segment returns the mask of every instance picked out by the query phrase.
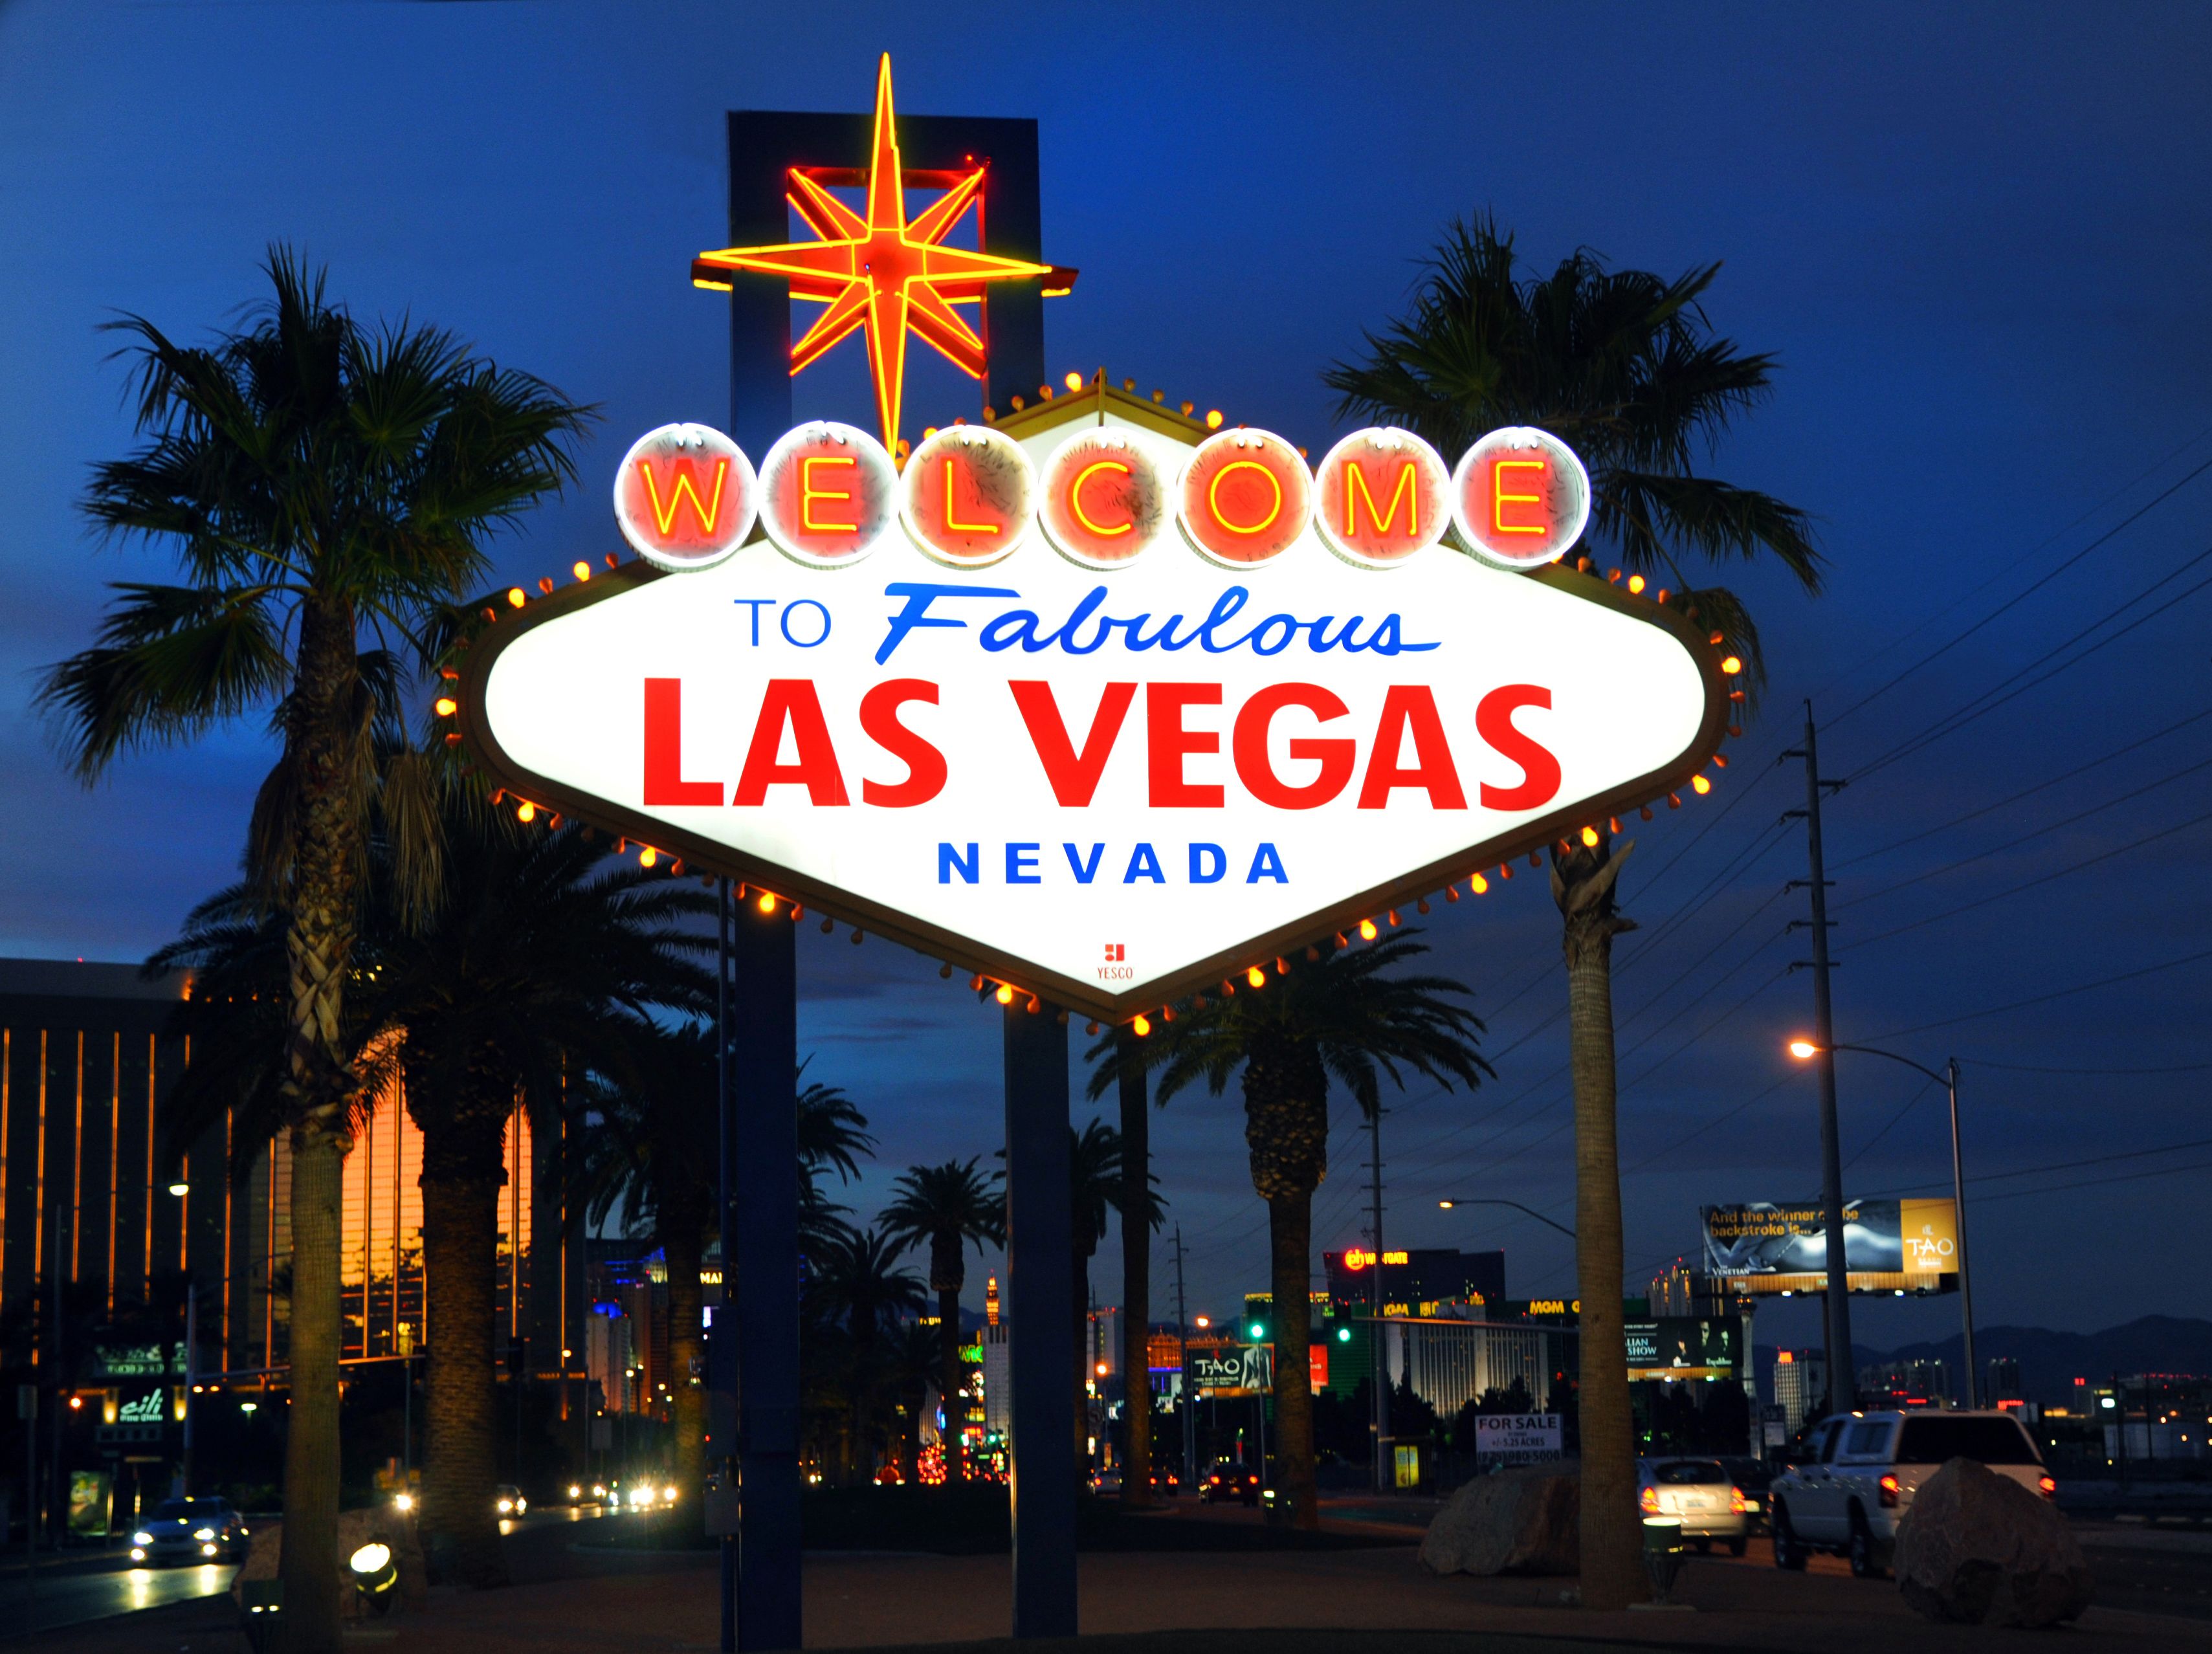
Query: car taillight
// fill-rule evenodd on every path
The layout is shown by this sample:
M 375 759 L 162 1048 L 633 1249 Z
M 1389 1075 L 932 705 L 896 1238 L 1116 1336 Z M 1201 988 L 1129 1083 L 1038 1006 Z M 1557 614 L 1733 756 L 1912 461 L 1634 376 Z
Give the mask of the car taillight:
M 1901 1483 L 1894 1475 L 1886 1475 L 1878 1479 L 1879 1503 L 1882 1508 L 1896 1508 L 1899 1503 Z
M 1639 1505 L 1644 1515 L 1656 1514 L 1660 1510 L 1660 1499 L 1656 1487 L 1644 1487 L 1639 1496 Z
M 2039 1477 L 2038 1487 L 2042 1496 L 2048 1499 L 2055 1499 L 2057 1485 L 2054 1478 L 2046 1473 Z
M 1222 1479 L 1218 1475 L 1215 1475 L 1210 1477 L 1211 1483 L 1214 1485 L 1218 1485 Z
M 1741 1488 L 1731 1487 L 1729 1499 L 1729 1509 L 1732 1514 L 1743 1514 L 1747 1509 L 1745 1498 Z

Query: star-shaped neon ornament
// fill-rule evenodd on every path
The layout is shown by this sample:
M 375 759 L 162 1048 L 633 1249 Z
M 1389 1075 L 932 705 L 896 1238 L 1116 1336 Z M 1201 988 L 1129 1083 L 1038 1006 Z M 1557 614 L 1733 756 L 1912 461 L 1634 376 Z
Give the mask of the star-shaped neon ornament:
M 987 283 L 1053 277 L 1062 290 L 1073 273 L 1047 265 L 942 245 L 979 194 L 988 170 L 980 166 L 963 174 L 916 219 L 908 221 L 893 102 L 890 56 L 880 60 L 864 218 L 799 166 L 789 168 L 787 199 L 818 240 L 703 252 L 693 261 L 692 280 L 698 288 L 730 291 L 732 273 L 744 271 L 786 277 L 793 297 L 826 303 L 827 307 L 791 349 L 791 372 L 794 376 L 857 330 L 864 330 L 885 447 L 897 453 L 908 332 L 915 333 L 972 378 L 982 379 L 988 360 L 984 340 L 952 305 L 981 300 Z

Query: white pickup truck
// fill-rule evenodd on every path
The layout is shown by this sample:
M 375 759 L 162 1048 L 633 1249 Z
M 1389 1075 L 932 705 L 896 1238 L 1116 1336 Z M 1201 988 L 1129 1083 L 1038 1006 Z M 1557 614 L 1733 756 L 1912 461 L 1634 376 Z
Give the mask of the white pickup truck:
M 1887 1567 L 1897 1528 L 1919 1486 L 1952 1457 L 1969 1458 L 2050 1499 L 2057 1484 L 2046 1472 L 2034 1443 L 2015 1417 L 2002 1411 L 1867 1412 L 1832 1417 L 1816 1426 L 1769 1488 L 1774 1554 L 1778 1567 L 1802 1571 L 1815 1549 L 1844 1554 L 1857 1577 L 1879 1577 Z

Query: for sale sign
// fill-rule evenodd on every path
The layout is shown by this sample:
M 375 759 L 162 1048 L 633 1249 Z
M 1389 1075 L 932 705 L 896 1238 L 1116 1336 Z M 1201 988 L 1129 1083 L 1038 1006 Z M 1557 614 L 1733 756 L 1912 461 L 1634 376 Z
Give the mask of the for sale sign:
M 1513 1464 L 1560 1459 L 1563 1453 L 1560 1415 L 1548 1414 L 1478 1414 L 1474 1420 L 1477 1459 Z
M 899 469 L 866 432 L 830 423 L 799 428 L 753 465 L 718 434 L 672 426 L 635 446 L 616 490 L 620 526 L 649 557 L 538 601 L 519 590 L 469 652 L 454 707 L 473 752 L 515 800 L 596 821 L 625 842 L 896 939 L 1057 1003 L 1126 1017 L 1194 990 L 1295 967 L 1290 954 L 1424 896 L 1484 891 L 1509 860 L 1690 783 L 1719 745 L 1733 666 L 1683 612 L 1555 563 L 1588 519 L 1589 483 L 1571 451 L 1541 431 L 1493 432 L 1453 467 L 1407 432 L 1366 430 L 1335 446 L 1316 472 L 1280 437 L 1235 429 L 1196 440 L 1100 389 L 1094 413 L 933 431 Z

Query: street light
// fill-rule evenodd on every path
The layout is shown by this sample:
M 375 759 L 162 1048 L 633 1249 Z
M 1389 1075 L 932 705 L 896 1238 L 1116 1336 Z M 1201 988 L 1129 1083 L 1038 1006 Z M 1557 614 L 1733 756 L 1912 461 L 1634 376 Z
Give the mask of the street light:
M 1515 1201 L 1483 1197 L 1451 1197 L 1438 1200 L 1439 1209 L 1450 1210 L 1463 1205 L 1493 1205 L 1511 1207 L 1552 1227 L 1572 1239 L 1576 1238 L 1575 1231 L 1530 1207 Z
M 1940 1073 L 1899 1054 L 1875 1048 L 1838 1043 L 1828 1049 L 1835 1052 L 1850 1052 L 1880 1056 L 1900 1063 L 1946 1086 L 1948 1100 L 1954 1195 L 1954 1222 L 1961 1302 L 1966 1399 L 1970 1408 L 1978 1405 L 1978 1379 L 1975 1364 L 1972 1313 L 1969 1271 L 1958 1098 L 1959 1067 L 1955 1057 L 1948 1057 L 1944 1069 Z M 1803 1061 L 1820 1054 L 1822 1047 L 1802 1037 L 1791 1040 L 1787 1048 L 1793 1056 Z

